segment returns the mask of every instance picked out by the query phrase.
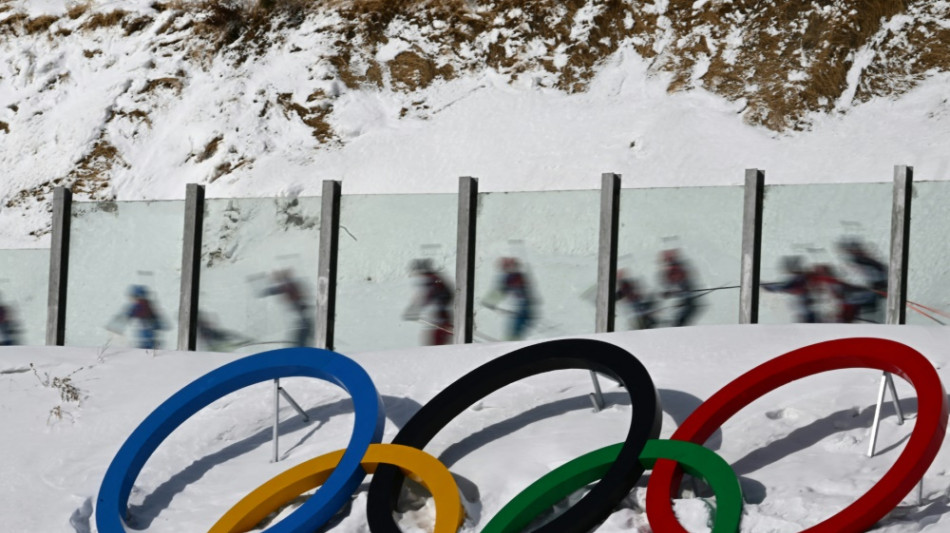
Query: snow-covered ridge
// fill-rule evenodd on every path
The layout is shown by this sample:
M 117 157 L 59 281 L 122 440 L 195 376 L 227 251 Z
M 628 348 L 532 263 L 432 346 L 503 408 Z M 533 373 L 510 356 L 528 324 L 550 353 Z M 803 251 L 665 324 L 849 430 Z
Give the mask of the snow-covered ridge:
M 945 147 L 950 131 L 943 52 L 948 3 L 918 1 L 897 12 L 837 1 L 820 7 L 807 2 L 765 2 L 753 9 L 736 2 L 622 1 L 462 2 L 290 1 L 286 2 L 168 1 L 95 2 L 0 0 L 0 203 L 0 241 L 24 245 L 44 238 L 51 189 L 70 185 L 78 199 L 181 199 L 186 182 L 206 183 L 210 197 L 317 194 L 321 179 L 343 179 L 346 193 L 452 192 L 460 175 L 479 176 L 482 190 L 596 189 L 600 172 L 620 172 L 627 187 L 740 183 L 744 167 L 766 168 L 769 182 L 886 181 L 894 164 L 914 164 L 918 179 L 946 179 L 950 173 Z M 848 27 L 852 38 L 837 41 L 829 36 Z

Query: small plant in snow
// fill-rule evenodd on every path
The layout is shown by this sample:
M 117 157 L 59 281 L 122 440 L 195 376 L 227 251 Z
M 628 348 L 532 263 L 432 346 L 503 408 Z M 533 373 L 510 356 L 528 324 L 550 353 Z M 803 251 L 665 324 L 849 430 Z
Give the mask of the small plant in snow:
M 64 377 L 50 377 L 49 373 L 44 372 L 42 377 L 34 364 L 30 362 L 30 366 L 34 374 L 42 386 L 53 388 L 58 390 L 62 401 L 81 403 L 81 390 L 73 384 L 71 379 L 73 375 L 83 369 L 84 367 L 79 368 Z

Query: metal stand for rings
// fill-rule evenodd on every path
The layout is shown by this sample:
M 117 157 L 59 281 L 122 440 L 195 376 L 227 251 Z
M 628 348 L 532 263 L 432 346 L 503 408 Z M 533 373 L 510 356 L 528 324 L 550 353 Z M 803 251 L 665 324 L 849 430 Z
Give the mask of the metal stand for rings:
M 275 411 L 273 425 L 273 462 L 279 462 L 278 452 L 279 417 L 280 397 L 283 396 L 287 402 L 291 405 L 304 420 L 305 424 L 310 421 L 309 417 L 302 409 L 296 401 L 280 386 L 279 379 L 274 379 L 274 407 Z

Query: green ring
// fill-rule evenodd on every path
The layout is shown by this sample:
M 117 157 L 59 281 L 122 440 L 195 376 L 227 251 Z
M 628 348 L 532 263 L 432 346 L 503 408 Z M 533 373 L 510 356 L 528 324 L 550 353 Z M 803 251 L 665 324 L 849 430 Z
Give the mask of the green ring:
M 617 443 L 594 451 L 577 458 L 552 471 L 527 487 L 500 510 L 483 529 L 481 533 L 519 533 L 537 516 L 572 493 L 601 478 L 616 458 L 623 444 Z M 677 461 L 687 473 L 705 479 L 715 493 L 717 506 L 711 533 L 734 533 L 738 531 L 742 512 L 742 495 L 738 479 L 729 464 L 713 451 L 693 443 L 682 441 L 650 439 L 640 454 L 640 463 L 651 469 L 658 459 L 669 459 Z

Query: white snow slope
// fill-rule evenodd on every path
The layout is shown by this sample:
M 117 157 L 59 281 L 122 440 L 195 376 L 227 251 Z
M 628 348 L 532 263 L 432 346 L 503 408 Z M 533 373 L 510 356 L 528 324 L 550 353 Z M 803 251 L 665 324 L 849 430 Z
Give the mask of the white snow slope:
M 4 532 L 96 532 L 92 515 L 103 474 L 123 440 L 158 404 L 187 383 L 239 355 L 136 350 L 17 347 L 0 350 L 0 422 L 3 426 L 0 501 Z M 875 458 L 865 457 L 880 372 L 869 370 L 848 370 L 818 375 L 778 389 L 740 411 L 706 444 L 733 465 L 741 480 L 746 500 L 742 532 L 798 532 L 834 514 L 870 488 L 895 461 L 913 429 L 917 398 L 909 385 L 898 378 L 899 397 L 910 421 L 898 426 L 892 409 L 886 406 Z M 354 418 L 346 392 L 323 382 L 295 377 L 281 382 L 313 418 L 308 425 L 284 403 L 279 463 L 271 463 L 272 384 L 255 385 L 217 401 L 183 424 L 157 450 L 138 477 L 130 502 L 129 527 L 151 531 L 205 531 L 234 503 L 265 480 L 306 459 L 345 446 Z M 477 403 L 441 431 L 425 450 L 441 458 L 460 481 L 468 516 L 461 531 L 478 532 L 504 503 L 550 469 L 588 451 L 619 441 L 627 431 L 631 406 L 624 390 L 603 381 L 609 407 L 595 414 L 587 397 L 592 388 L 587 371 L 547 373 L 509 386 Z M 595 336 L 633 352 L 650 371 L 664 407 L 662 437 L 667 437 L 699 403 L 742 373 L 789 350 L 820 341 L 857 336 L 888 338 L 908 344 L 930 358 L 945 382 L 948 335 L 942 327 L 830 326 L 718 326 L 622 333 Z M 521 344 L 503 343 L 349 354 L 369 372 L 383 398 L 388 418 L 383 442 L 389 442 L 403 423 L 423 404 L 459 376 Z M 923 481 L 921 502 L 914 491 L 873 530 L 884 532 L 938 532 L 950 529 L 950 447 L 944 446 Z M 645 492 L 643 481 L 600 528 L 599 532 L 650 531 L 643 512 Z M 330 531 L 365 533 L 366 484 Z M 675 502 L 681 520 L 691 532 L 708 531 L 706 503 L 688 496 Z M 435 508 L 429 503 L 400 517 L 404 532 L 431 531 Z M 62 382 L 66 377 L 79 399 L 64 399 Z
M 770 183 L 889 181 L 894 164 L 914 164 L 918 181 L 950 179 L 950 107 L 945 96 L 949 75 L 935 72 L 899 99 L 881 98 L 854 105 L 846 94 L 836 113 L 809 116 L 810 130 L 779 134 L 743 122 L 744 101 L 730 102 L 701 89 L 669 94 L 669 75 L 657 72 L 627 43 L 603 63 L 586 91 L 570 95 L 551 87 L 551 74 L 542 70 L 522 74 L 516 81 L 489 68 L 409 92 L 392 90 L 386 73 L 383 88 L 348 88 L 331 62 L 337 14 L 311 15 L 263 54 L 240 63 L 226 58 L 241 51 L 238 45 L 208 64 L 198 63 L 181 43 L 192 20 L 170 9 L 156 13 L 148 0 L 122 3 L 125 10 L 155 18 L 140 32 L 128 38 L 120 26 L 79 31 L 93 13 L 115 10 L 115 2 L 98 2 L 76 21 L 63 16 L 46 31 L 0 41 L 0 119 L 9 131 L 0 130 L 0 199 L 5 205 L 24 190 L 85 176 L 85 189 L 99 197 L 123 200 L 183 198 L 186 183 L 206 183 L 208 197 L 318 195 L 321 179 L 342 179 L 344 194 L 455 192 L 458 176 L 479 176 L 481 190 L 595 189 L 603 172 L 622 173 L 625 187 L 741 184 L 745 168 L 764 168 Z M 38 243 L 29 233 L 49 226 L 45 193 L 0 210 L 0 246 L 32 247 Z M 374 58 L 384 64 L 402 51 L 428 46 L 424 32 L 415 26 L 393 24 L 390 40 Z M 62 15 L 70 3 L 60 0 L 15 1 L 0 20 L 18 13 Z M 302 119 L 322 113 L 315 105 L 333 108 L 325 118 L 335 140 L 322 145 Z

